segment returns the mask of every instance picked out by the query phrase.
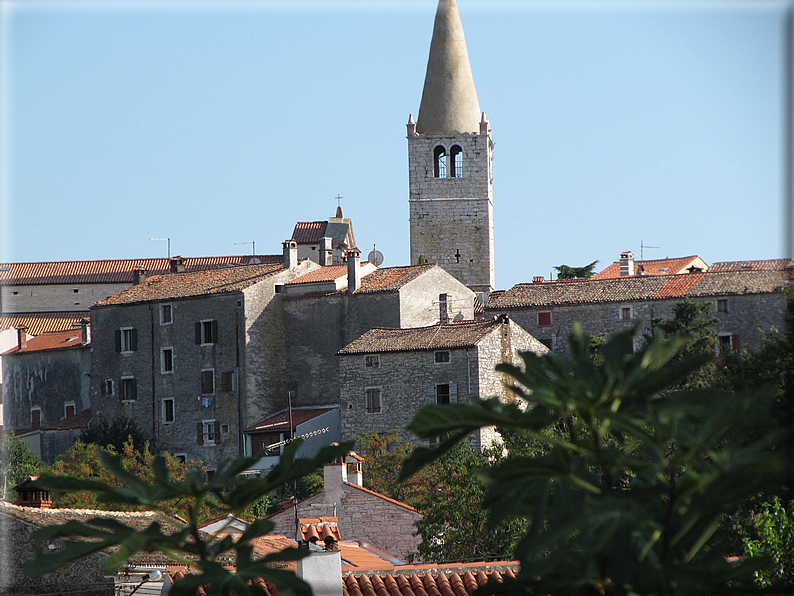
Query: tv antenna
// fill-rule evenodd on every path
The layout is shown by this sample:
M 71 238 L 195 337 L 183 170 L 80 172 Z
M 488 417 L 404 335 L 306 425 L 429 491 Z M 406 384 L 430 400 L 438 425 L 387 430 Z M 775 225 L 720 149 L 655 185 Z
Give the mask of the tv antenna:
M 661 247 L 644 245 L 644 243 L 641 239 L 641 255 L 640 260 L 644 260 L 644 248 L 654 249 L 658 249 Z
M 170 238 L 149 238 L 150 241 L 167 241 L 167 250 L 168 258 L 169 260 L 171 256 L 170 243 Z
M 368 261 L 378 267 L 383 263 L 384 257 L 382 253 L 375 248 L 375 244 L 373 244 L 373 249 L 368 255 Z
M 254 256 L 256 255 L 255 248 L 255 241 L 252 241 L 248 242 L 239 242 L 234 244 L 237 245 L 242 245 L 251 244 L 252 246 L 252 256 Z

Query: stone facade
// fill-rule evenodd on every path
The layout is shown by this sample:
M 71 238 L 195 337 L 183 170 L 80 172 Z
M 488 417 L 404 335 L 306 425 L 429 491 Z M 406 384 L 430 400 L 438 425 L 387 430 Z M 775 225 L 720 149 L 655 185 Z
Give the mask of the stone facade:
M 522 350 L 545 354 L 546 348 L 518 325 L 505 317 L 487 322 L 467 322 L 420 329 L 374 330 L 363 336 L 340 352 L 342 440 L 352 439 L 357 432 L 384 433 L 397 427 L 403 440 L 419 445 L 428 445 L 405 430 L 418 411 L 427 403 L 471 403 L 481 398 L 497 396 L 503 399 L 510 397 L 504 384 L 504 375 L 494 369 L 501 362 L 516 363 Z M 469 443 L 476 448 L 486 448 L 497 437 L 493 429 L 483 429 L 471 437 Z

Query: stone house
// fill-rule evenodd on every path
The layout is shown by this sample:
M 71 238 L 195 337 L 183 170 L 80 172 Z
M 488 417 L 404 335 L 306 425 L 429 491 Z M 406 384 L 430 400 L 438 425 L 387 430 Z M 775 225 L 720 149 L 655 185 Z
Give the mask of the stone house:
M 519 352 L 530 351 L 539 354 L 547 352 L 547 348 L 505 315 L 490 320 L 466 321 L 408 329 L 374 328 L 340 350 L 342 440 L 352 439 L 357 432 L 383 433 L 400 428 L 403 439 L 418 445 L 427 444 L 404 430 L 419 410 L 427 403 L 471 403 L 481 397 L 497 396 L 505 400 L 511 397 L 503 382 L 505 376 L 494 369 L 501 362 L 520 363 Z M 477 449 L 487 447 L 497 438 L 495 429 L 482 429 L 470 437 L 469 444 Z
M 764 332 L 771 328 L 784 329 L 786 308 L 783 290 L 792 286 L 794 263 L 787 259 L 763 261 L 725 262 L 715 263 L 704 270 L 698 265 L 674 273 L 638 274 L 638 268 L 630 275 L 596 276 L 590 279 L 546 281 L 538 277 L 531 283 L 519 284 L 508 290 L 493 293 L 484 309 L 486 315 L 507 314 L 556 353 L 564 353 L 568 350 L 567 339 L 577 321 L 585 332 L 592 335 L 609 334 L 628 328 L 640 321 L 642 334 L 653 334 L 652 319 L 672 319 L 674 306 L 685 297 L 697 303 L 709 303 L 718 322 L 715 329 L 718 336 L 717 351 L 760 348 Z
M 285 242 L 283 263 L 243 265 L 194 272 L 182 271 L 146 278 L 143 273 L 138 284 L 98 303 L 92 308 L 93 344 L 91 399 L 95 417 L 113 418 L 123 416 L 134 418 L 158 451 L 168 451 L 175 456 L 203 461 L 211 471 L 222 459 L 243 455 L 242 429 L 275 409 L 283 400 L 284 352 L 280 341 L 283 315 L 276 293 L 283 284 L 320 267 L 311 261 L 298 262 L 295 242 Z
M 325 221 L 297 222 L 291 239 L 298 244 L 298 258 L 303 259 L 308 258 L 322 266 L 342 264 L 347 251 L 357 247 L 350 218 L 344 218 L 341 207 L 337 207 L 336 216 Z
M 376 269 L 368 264 L 360 265 L 358 251 L 350 251 L 345 275 L 343 266 L 325 267 L 287 284 L 283 287 L 284 335 L 288 366 L 286 373 L 287 386 L 293 394 L 293 405 L 318 406 L 339 401 L 339 362 L 336 352 L 375 326 L 402 327 L 426 326 L 442 321 L 473 319 L 475 294 L 436 264 Z
M 18 345 L 3 353 L 3 403 L 5 428 L 13 430 L 47 463 L 52 463 L 57 455 L 69 447 L 79 429 L 70 424 L 64 427 L 52 425 L 73 418 L 90 408 L 91 337 L 89 323 L 85 318 L 79 327 L 72 330 L 49 332 L 30 338 L 23 326 L 18 329 Z
M 324 519 L 333 518 L 340 537 L 345 540 L 361 540 L 403 559 L 418 546 L 421 538 L 412 535 L 415 530 L 414 522 L 422 518 L 421 514 L 412 507 L 364 487 L 361 469 L 363 461 L 361 457 L 351 452 L 344 460 L 324 466 L 324 490 L 293 505 L 287 505 L 267 519 L 275 523 L 272 533 L 296 538 L 302 529 L 296 526 L 296 519 Z

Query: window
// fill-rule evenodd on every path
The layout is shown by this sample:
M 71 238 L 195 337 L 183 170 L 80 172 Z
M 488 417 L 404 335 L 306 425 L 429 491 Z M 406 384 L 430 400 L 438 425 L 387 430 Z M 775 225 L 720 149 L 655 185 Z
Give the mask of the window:
M 229 393 L 234 391 L 234 371 L 228 371 L 222 372 L 221 379 L 221 392 Z
M 185 454 L 175 454 L 173 457 L 179 462 L 183 464 L 187 464 L 187 455 Z
M 123 401 L 132 401 L 137 399 L 137 384 L 135 378 L 128 377 L 126 378 L 122 378 L 120 384 L 120 399 Z
M 461 147 L 455 144 L 450 151 L 450 177 L 462 177 L 463 161 L 463 153 Z
M 440 323 L 445 324 L 449 322 L 448 298 L 448 294 L 444 293 L 439 295 L 439 317 Z
M 278 455 L 281 451 L 280 447 L 273 447 L 282 441 L 282 437 L 281 433 L 275 432 L 263 433 L 251 435 L 252 456 L 262 455 L 262 457 Z
M 205 478 L 206 482 L 210 482 L 215 477 L 216 471 L 212 469 L 206 469 L 205 472 Z
M 728 311 L 728 300 L 726 299 L 718 299 L 717 302 L 717 312 L 720 313 L 727 313 Z
M 41 424 L 41 408 L 31 408 L 31 424 L 32 428 L 40 428 Z
M 100 388 L 100 393 L 102 397 L 108 397 L 114 395 L 114 383 L 112 379 L 109 379 L 101 383 Z
M 212 344 L 217 342 L 217 320 L 206 320 L 195 323 L 195 336 L 196 344 Z
M 163 348 L 161 351 L 161 372 L 165 374 L 173 372 L 173 348 Z
M 437 146 L 434 150 L 434 176 L 437 178 L 447 178 L 447 156 L 445 147 L 441 146 Z
M 75 288 L 74 289 L 73 287 L 72 292 L 76 294 L 79 293 L 79 289 Z
M 174 398 L 166 398 L 162 400 L 162 422 L 165 424 L 169 424 L 174 422 L 175 417 L 174 402 Z
M 204 421 L 197 423 L 197 439 L 198 445 L 208 446 L 212 446 L 216 444 L 216 441 L 220 439 L 220 423 L 215 420 L 204 420 Z
M 137 350 L 137 331 L 135 328 L 127 327 L 116 330 L 115 335 L 116 352 L 132 352 Z
M 165 325 L 172 324 L 173 320 L 172 305 L 168 304 L 160 305 L 160 324 Z
M 366 388 L 366 409 L 367 413 L 381 413 L 381 388 Z
M 370 355 L 365 357 L 365 368 L 378 368 L 380 364 L 379 359 L 379 355 Z
M 428 403 L 444 404 L 453 403 L 457 403 L 457 385 L 453 383 L 446 384 L 442 384 L 430 385 L 428 388 Z
M 208 370 L 201 370 L 201 394 L 215 394 L 215 385 L 214 372 L 213 368 Z
M 220 432 L 221 436 L 225 436 L 229 434 L 229 425 L 227 424 L 222 424 L 220 428 Z
M 538 312 L 538 326 L 550 326 L 552 323 L 552 312 Z
M 721 355 L 726 355 L 732 352 L 740 352 L 739 334 L 724 334 L 719 336 L 718 341 L 718 353 Z
M 630 307 L 621 307 L 620 312 L 620 319 L 623 320 L 628 320 L 632 319 L 632 308 Z
M 75 406 L 74 402 L 68 402 L 64 404 L 64 418 L 69 419 L 75 415 Z
M 434 354 L 435 363 L 450 363 L 450 351 L 439 351 Z

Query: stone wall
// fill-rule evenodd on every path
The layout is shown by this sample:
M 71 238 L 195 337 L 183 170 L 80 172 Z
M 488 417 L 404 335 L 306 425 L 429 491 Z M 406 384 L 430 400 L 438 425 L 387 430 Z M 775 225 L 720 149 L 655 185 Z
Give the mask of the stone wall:
M 440 319 L 440 306 L 439 297 L 442 293 L 447 295 L 447 312 L 448 322 L 474 319 L 474 293 L 467 287 L 440 267 L 434 267 L 404 286 L 400 290 L 400 327 L 404 328 L 419 327 L 437 323 Z
M 0 286 L 0 301 L 3 313 L 48 312 L 67 311 L 88 311 L 93 304 L 130 287 L 130 283 L 100 283 L 95 284 L 61 284 Z

